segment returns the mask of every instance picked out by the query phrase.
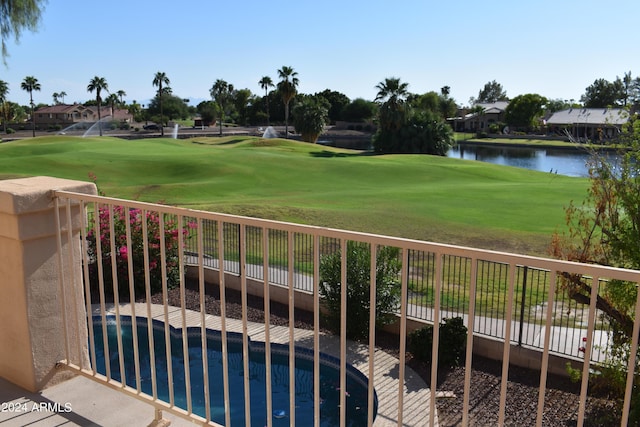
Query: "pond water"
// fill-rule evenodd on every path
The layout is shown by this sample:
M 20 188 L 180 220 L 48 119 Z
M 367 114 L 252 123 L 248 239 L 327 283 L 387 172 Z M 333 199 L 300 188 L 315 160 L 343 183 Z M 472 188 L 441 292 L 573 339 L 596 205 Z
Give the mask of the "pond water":
M 481 161 L 490 163 L 524 168 L 544 172 L 550 172 L 569 176 L 582 177 L 588 177 L 587 161 L 591 158 L 589 153 L 578 148 L 574 149 L 556 149 L 488 146 L 478 145 L 469 145 L 462 143 L 447 153 L 447 157 L 452 158 Z

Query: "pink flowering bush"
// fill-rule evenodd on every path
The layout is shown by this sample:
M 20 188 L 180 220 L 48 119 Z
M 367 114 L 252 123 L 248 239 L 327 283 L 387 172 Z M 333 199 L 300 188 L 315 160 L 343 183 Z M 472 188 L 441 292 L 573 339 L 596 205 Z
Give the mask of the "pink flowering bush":
M 100 245 L 105 292 L 113 293 L 113 263 L 115 258 L 119 296 L 129 296 L 129 259 L 132 263 L 133 271 L 134 291 L 137 297 L 145 295 L 145 276 L 148 275 L 152 293 L 161 291 L 162 287 L 161 239 L 160 214 L 156 212 L 146 212 L 121 206 L 113 206 L 111 215 L 109 207 L 99 206 L 97 214 L 90 222 L 87 234 L 87 248 L 90 264 L 90 281 L 95 287 L 98 283 L 98 241 Z M 164 245 L 166 265 L 167 288 L 173 288 L 179 284 L 179 261 L 182 251 L 179 245 L 179 227 L 174 216 L 170 216 L 164 220 Z M 145 252 L 143 226 L 146 221 L 147 231 L 148 271 L 145 269 L 144 258 Z M 186 223 L 182 230 L 185 243 L 188 238 L 190 230 L 194 227 L 194 223 Z M 115 250 L 112 252 L 110 218 L 113 222 Z M 127 222 L 130 226 L 131 247 L 127 248 Z M 99 239 L 96 238 L 96 219 L 99 223 Z

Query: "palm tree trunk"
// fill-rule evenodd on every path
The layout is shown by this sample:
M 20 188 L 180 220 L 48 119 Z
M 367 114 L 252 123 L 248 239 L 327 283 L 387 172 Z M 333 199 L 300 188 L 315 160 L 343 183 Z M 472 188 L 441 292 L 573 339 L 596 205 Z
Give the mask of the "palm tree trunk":
M 100 105 L 98 102 L 98 120 L 99 132 L 99 136 L 101 137 L 103 136 L 102 129 L 101 116 Z
M 32 93 L 30 90 L 30 100 L 31 110 L 32 128 L 32 134 L 34 138 L 35 136 L 35 121 L 34 106 L 32 98 Z
M 7 101 L 3 102 L 3 128 L 5 135 L 7 132 L 7 115 L 8 117 L 7 111 L 7 107 L 6 102 Z
M 285 106 L 285 138 L 288 139 L 288 126 L 289 108 L 289 103 L 286 103 Z

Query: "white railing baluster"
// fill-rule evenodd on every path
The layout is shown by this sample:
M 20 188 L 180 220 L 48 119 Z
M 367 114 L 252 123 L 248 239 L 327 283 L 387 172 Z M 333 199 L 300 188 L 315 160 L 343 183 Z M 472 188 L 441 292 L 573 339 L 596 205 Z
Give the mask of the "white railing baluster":
M 287 250 L 288 282 L 289 310 L 289 391 L 289 411 L 290 425 L 295 427 L 295 338 L 295 305 L 294 296 L 295 292 L 294 285 L 294 271 L 295 267 L 294 254 L 294 235 L 292 231 L 287 231 Z
M 318 235 L 314 233 L 313 238 L 313 281 L 312 285 L 313 293 L 313 311 L 314 337 L 314 361 L 313 366 L 314 374 L 314 378 L 320 378 L 320 301 L 319 297 L 320 275 L 319 269 L 320 265 L 320 239 Z M 320 390 L 320 381 L 314 381 L 314 427 L 320 427 L 320 407 L 321 403 Z
M 175 406 L 175 398 L 173 380 L 173 368 L 171 346 L 170 321 L 169 317 L 168 302 L 167 266 L 166 259 L 165 223 L 165 217 L 163 212 L 158 211 L 159 238 L 161 265 L 162 292 L 163 300 L 164 329 L 165 341 L 165 354 L 167 365 L 168 390 L 169 394 L 169 402 L 172 407 Z
M 340 365 L 339 382 L 340 386 L 339 390 L 340 400 L 340 425 L 344 426 L 346 422 L 346 338 L 347 316 L 347 290 L 349 284 L 347 280 L 347 253 L 348 243 L 346 237 L 340 240 L 341 248 L 341 282 L 340 286 L 341 292 L 340 349 Z
M 507 297 L 507 303 L 505 325 L 505 335 L 503 351 L 502 373 L 500 395 L 499 418 L 498 425 L 504 425 L 505 421 L 505 415 L 509 365 L 510 356 L 512 316 L 515 296 L 514 294 L 516 277 L 517 265 L 513 264 L 509 264 L 509 273 Z
M 228 348 L 226 326 L 226 297 L 225 280 L 224 257 L 224 221 L 217 221 L 218 243 L 219 267 L 220 300 L 221 324 L 222 365 L 223 365 L 223 390 L 225 414 L 225 423 L 228 427 L 231 423 L 229 385 L 228 360 L 226 356 L 228 353 Z
M 208 366 L 208 341 L 206 319 L 207 321 L 206 304 L 206 292 L 204 272 L 204 257 L 203 224 L 202 218 L 197 218 L 197 230 L 198 260 L 197 262 L 199 285 L 200 320 L 201 324 L 201 337 L 202 359 L 205 412 L 205 417 L 207 422 L 211 421 L 211 409 L 210 390 Z
M 375 384 L 374 379 L 375 357 L 376 316 L 377 290 L 377 254 L 378 248 L 376 244 L 372 243 L 370 247 L 370 282 L 369 305 L 370 309 L 369 318 L 369 342 L 368 385 L 367 397 L 368 407 L 367 421 L 368 425 L 372 425 L 374 420 L 374 390 Z
M 140 367 L 139 360 L 138 338 L 137 333 L 137 320 L 135 302 L 135 289 L 132 251 L 131 236 L 131 212 L 128 208 L 124 208 L 126 213 L 125 220 L 125 226 L 127 257 L 127 265 L 130 297 L 131 317 L 132 339 L 134 355 L 134 365 L 136 380 L 136 389 L 138 393 L 141 392 Z
M 265 369 L 266 393 L 267 427 L 272 427 L 273 423 L 272 387 L 271 356 L 270 318 L 270 291 L 269 272 L 270 268 L 269 261 L 269 233 L 270 229 L 266 227 L 262 227 L 263 243 L 263 277 L 265 282 L 263 299 L 264 307 L 264 324 L 265 346 Z
M 191 378 L 189 356 L 188 335 L 186 311 L 186 290 L 184 264 L 184 258 L 182 254 L 184 243 L 183 233 L 184 229 L 183 224 L 184 218 L 181 214 L 176 217 L 178 235 L 177 236 L 177 245 L 179 276 L 180 304 L 180 311 L 182 323 L 183 364 L 184 368 L 185 387 L 186 395 L 187 411 L 190 415 L 193 411 L 192 405 L 191 384 Z
M 586 406 L 586 398 L 588 387 L 589 372 L 595 326 L 596 306 L 598 294 L 600 278 L 598 277 L 593 277 L 591 290 L 589 311 L 588 315 L 587 340 L 584 346 L 585 349 L 582 373 L 578 415 L 577 426 L 580 427 L 584 424 L 584 418 Z
M 80 218 L 81 222 L 80 226 L 81 246 L 81 252 L 83 267 L 85 301 L 89 341 L 90 367 L 94 375 L 97 374 L 96 367 L 95 340 L 93 323 L 91 286 L 89 268 L 89 260 L 87 248 L 87 232 L 88 228 L 87 219 L 87 208 L 84 201 L 80 199 Z
M 250 381 L 249 358 L 249 336 L 247 314 L 247 292 L 246 269 L 246 229 L 244 224 L 240 224 L 239 243 L 238 247 L 239 253 L 239 264 L 241 284 L 242 327 L 243 336 L 242 339 L 243 366 L 244 395 L 245 400 L 244 404 L 245 408 L 245 426 L 250 427 L 251 423 Z
M 436 267 L 434 289 L 433 333 L 432 357 L 431 378 L 431 383 L 432 385 L 430 395 L 430 404 L 429 421 L 430 425 L 435 425 L 436 403 L 436 391 L 438 364 L 439 341 L 440 333 L 439 335 L 441 317 L 440 313 L 441 305 L 441 297 L 443 277 L 443 255 L 440 253 L 436 253 Z
M 469 296 L 468 317 L 467 326 L 468 330 L 466 346 L 465 365 L 464 394 L 463 399 L 462 426 L 469 426 L 470 396 L 470 390 L 472 367 L 473 334 L 475 321 L 475 308 L 478 273 L 478 258 L 471 258 L 471 268 L 470 277 Z
M 125 376 L 124 361 L 122 338 L 119 295 L 119 283 L 117 273 L 117 252 L 115 243 L 114 212 L 114 204 L 109 204 L 108 210 L 109 214 L 110 246 L 110 250 L 112 277 L 115 316 L 116 334 L 116 339 L 118 351 L 118 356 L 120 372 L 120 381 L 123 387 L 127 385 Z
M 69 261 L 69 266 L 75 266 L 75 250 L 74 245 L 70 242 L 74 242 L 73 233 L 73 225 L 71 211 L 71 198 L 66 198 L 65 210 L 66 212 L 67 236 L 67 240 L 70 244 L 70 250 L 68 251 Z M 73 306 L 78 308 L 78 292 L 81 287 L 77 282 L 77 277 L 73 274 L 70 275 L 71 294 Z M 80 340 L 76 340 L 76 350 L 79 366 L 84 367 L 84 359 L 82 356 L 82 350 L 83 344 Z M 80 326 L 84 319 L 81 319 L 81 312 L 76 309 L 75 324 L 75 330 L 80 332 Z
M 64 338 L 65 358 L 68 364 L 70 361 L 70 345 L 68 337 L 68 326 L 66 314 L 67 310 L 66 304 L 65 289 L 64 260 L 62 246 L 62 229 L 60 219 L 60 203 L 59 198 L 55 197 L 54 202 L 56 229 L 57 252 L 58 258 L 58 281 L 59 291 L 61 298 L 61 305 L 62 325 Z M 71 224 L 67 225 L 71 228 Z
M 107 330 L 105 295 L 104 270 L 102 249 L 101 218 L 100 206 L 98 202 L 94 202 L 94 207 L 94 234 L 96 241 L 96 261 L 98 276 L 99 293 L 100 307 L 101 327 L 103 343 L 103 347 L 105 358 L 105 374 L 108 380 L 112 379 L 109 360 L 107 356 L 109 353 L 109 348 Z M 107 209 L 105 204 L 103 209 Z
M 398 414 L 397 425 L 401 427 L 403 423 L 404 412 L 405 376 L 406 346 L 407 326 L 408 290 L 409 264 L 409 248 L 402 248 L 402 255 L 401 278 L 401 306 L 400 313 L 399 352 L 398 394 Z
M 158 399 L 157 384 L 157 375 L 155 359 L 155 343 L 151 300 L 150 264 L 149 253 L 148 228 L 148 219 L 149 211 L 145 209 L 140 210 L 141 219 L 143 251 L 143 257 L 145 289 L 147 318 L 147 332 L 149 341 L 148 346 L 149 350 L 150 370 L 152 389 L 152 396 L 154 400 Z
M 547 312 L 545 322 L 545 333 L 542 358 L 542 364 L 540 374 L 540 381 L 538 399 L 536 423 L 537 427 L 541 427 L 543 418 L 545 396 L 550 344 L 554 307 L 556 286 L 558 271 L 552 271 L 550 275 L 550 284 L 547 305 Z

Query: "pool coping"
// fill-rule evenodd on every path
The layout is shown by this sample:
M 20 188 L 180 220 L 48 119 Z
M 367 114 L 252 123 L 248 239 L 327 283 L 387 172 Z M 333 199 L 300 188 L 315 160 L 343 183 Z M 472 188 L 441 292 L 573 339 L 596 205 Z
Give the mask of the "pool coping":
M 397 404 L 400 387 L 398 378 L 399 360 L 377 347 L 374 353 L 374 384 L 378 400 L 378 412 L 373 425 L 377 427 L 397 426 L 398 410 Z M 408 427 L 429 425 L 429 400 L 432 393 L 420 376 L 409 367 L 405 365 L 405 378 L 403 390 L 403 425 Z M 365 345 L 351 341 L 347 341 L 347 362 L 366 376 L 368 372 L 369 348 Z M 152 320 L 165 321 L 164 305 L 158 304 L 135 303 L 134 309 L 136 317 L 147 317 L 147 310 L 149 305 Z M 320 333 L 320 352 L 339 359 L 340 351 L 339 338 L 329 334 Z M 295 328 L 294 332 L 295 346 L 313 350 L 313 331 Z M 270 343 L 289 344 L 289 327 L 269 325 Z M 252 341 L 265 342 L 265 327 L 264 323 L 247 322 L 247 332 Z M 173 328 L 182 329 L 183 325 L 182 311 L 179 307 L 167 306 L 168 322 Z M 105 315 L 115 315 L 132 316 L 131 304 L 119 304 L 118 309 L 112 304 L 105 306 Z M 201 327 L 201 313 L 191 310 L 185 310 L 186 327 Z M 236 319 L 225 319 L 225 331 L 243 334 L 243 321 Z M 204 319 L 206 329 L 221 330 L 222 323 L 220 317 L 207 314 Z M 100 305 L 92 306 L 93 316 L 101 315 Z M 437 412 L 434 425 L 438 425 Z

